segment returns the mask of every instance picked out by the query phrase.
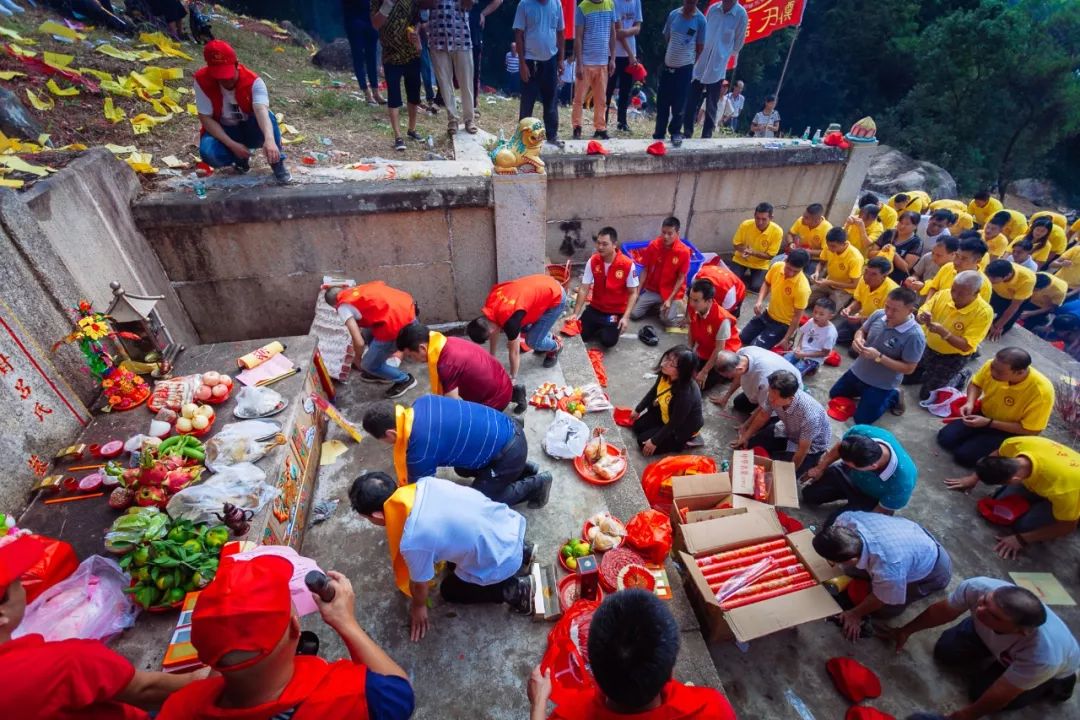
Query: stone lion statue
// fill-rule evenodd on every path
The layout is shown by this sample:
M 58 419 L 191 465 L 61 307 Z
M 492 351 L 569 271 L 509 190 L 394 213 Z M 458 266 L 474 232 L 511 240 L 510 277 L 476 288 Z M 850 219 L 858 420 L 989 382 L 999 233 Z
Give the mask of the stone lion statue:
M 516 131 L 510 139 L 501 142 L 489 152 L 496 174 L 534 173 L 545 173 L 545 165 L 539 153 L 546 137 L 545 129 L 542 120 L 530 117 L 520 120 Z

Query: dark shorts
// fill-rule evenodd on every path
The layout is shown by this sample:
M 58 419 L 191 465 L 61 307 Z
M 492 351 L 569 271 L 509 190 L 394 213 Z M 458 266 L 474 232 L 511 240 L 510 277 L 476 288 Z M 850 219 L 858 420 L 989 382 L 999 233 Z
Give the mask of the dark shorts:
M 410 105 L 420 105 L 421 77 L 421 62 L 418 58 L 408 63 L 400 65 L 384 63 L 383 67 L 388 91 L 387 99 L 389 108 L 394 109 L 402 107 L 401 81 L 404 80 L 405 86 L 405 97 Z

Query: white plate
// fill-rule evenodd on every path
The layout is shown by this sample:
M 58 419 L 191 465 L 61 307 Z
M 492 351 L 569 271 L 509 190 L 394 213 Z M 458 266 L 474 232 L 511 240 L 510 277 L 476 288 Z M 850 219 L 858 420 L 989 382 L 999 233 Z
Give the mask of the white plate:
M 245 420 L 270 417 L 278 414 L 284 410 L 288 405 L 288 399 L 282 399 L 274 409 L 267 413 L 259 415 L 250 415 L 242 413 L 240 407 L 235 407 L 233 412 L 235 417 Z

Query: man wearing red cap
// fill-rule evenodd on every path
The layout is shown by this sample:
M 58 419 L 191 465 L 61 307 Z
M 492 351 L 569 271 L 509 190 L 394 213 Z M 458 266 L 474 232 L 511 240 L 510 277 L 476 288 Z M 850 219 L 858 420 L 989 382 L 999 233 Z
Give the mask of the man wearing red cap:
M 236 720 L 363 720 L 370 717 L 406 720 L 413 712 L 414 694 L 406 674 L 361 628 L 354 616 L 355 596 L 349 579 L 337 572 L 328 573 L 335 597 L 328 603 L 313 595 L 323 620 L 338 633 L 352 657 L 330 663 L 316 656 L 295 654 L 300 636 L 300 622 L 291 600 L 290 581 L 294 571 L 292 563 L 279 556 L 261 556 L 246 560 L 224 558 L 214 580 L 201 592 L 192 615 L 191 640 L 200 660 L 220 675 L 192 684 L 168 699 L 157 720 L 196 720 L 227 717 Z
M 233 165 L 240 173 L 250 170 L 250 149 L 261 147 L 278 183 L 285 184 L 291 182 L 291 176 L 285 165 L 277 119 L 269 109 L 269 97 L 266 85 L 260 77 L 240 63 L 234 50 L 227 42 L 213 39 L 203 47 L 206 66 L 195 72 L 195 93 L 196 105 L 202 127 L 200 154 L 203 162 L 215 168 Z
M 40 541 L 33 537 L 22 537 L 0 547 L 0 679 L 0 704 L 4 717 L 17 717 L 21 720 L 46 720 L 86 718 L 105 720 L 142 720 L 149 717 L 146 710 L 158 707 L 172 693 L 202 677 L 202 673 L 179 675 L 136 670 L 129 661 L 96 640 L 74 639 L 46 642 L 40 634 L 29 634 L 12 639 L 26 611 L 26 593 L 20 581 L 21 576 L 41 560 L 44 552 Z

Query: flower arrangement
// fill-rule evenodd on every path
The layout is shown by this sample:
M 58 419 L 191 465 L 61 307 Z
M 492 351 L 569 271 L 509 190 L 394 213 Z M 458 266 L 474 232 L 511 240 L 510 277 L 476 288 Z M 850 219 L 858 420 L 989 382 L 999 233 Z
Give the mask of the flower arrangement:
M 77 343 L 85 359 L 88 371 L 98 378 L 107 400 L 106 409 L 125 410 L 138 406 L 149 397 L 150 389 L 142 378 L 119 366 L 102 343 L 103 339 L 139 339 L 134 333 L 112 330 L 109 316 L 93 310 L 91 303 L 86 300 L 80 300 L 78 307 L 74 309 L 76 330 L 53 345 L 53 353 L 63 344 Z

